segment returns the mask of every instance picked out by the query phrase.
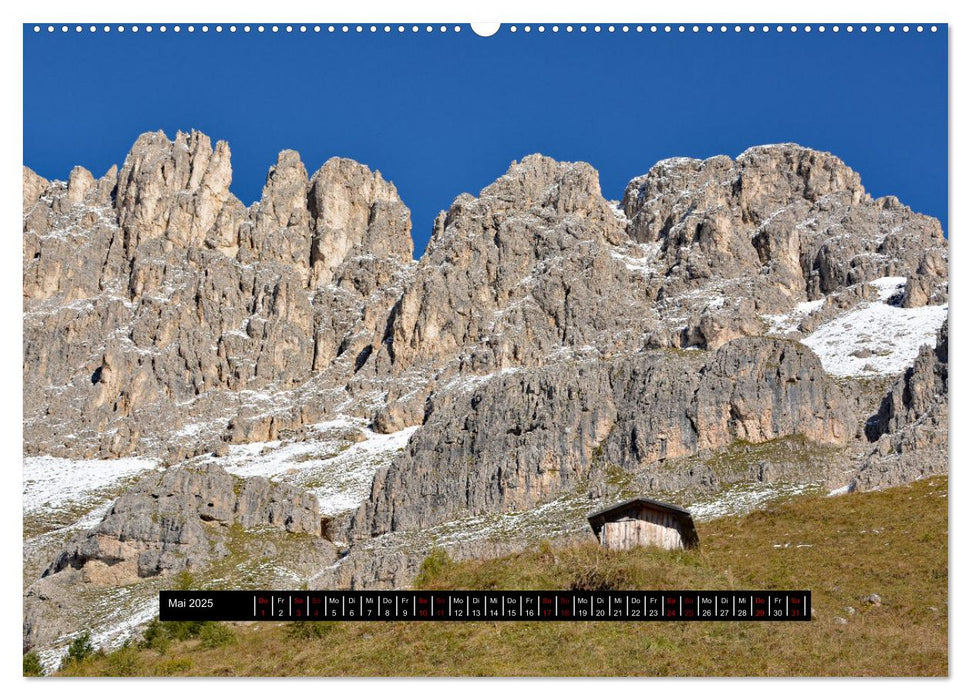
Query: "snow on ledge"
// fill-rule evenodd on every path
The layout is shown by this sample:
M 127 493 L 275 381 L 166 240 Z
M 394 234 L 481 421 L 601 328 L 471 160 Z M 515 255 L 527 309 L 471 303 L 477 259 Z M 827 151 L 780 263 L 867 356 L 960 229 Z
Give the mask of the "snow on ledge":
M 920 347 L 936 344 L 936 335 L 948 316 L 948 305 L 903 308 L 886 303 L 897 293 L 905 282 L 905 278 L 881 278 L 870 283 L 878 289 L 881 301 L 863 304 L 819 327 L 802 341 L 818 355 L 825 371 L 832 375 L 846 377 L 860 377 L 899 374 L 908 368 L 917 357 Z
M 54 510 L 91 501 L 100 490 L 109 489 L 119 482 L 155 468 L 159 464 L 154 460 L 134 457 L 115 459 L 70 459 L 47 456 L 23 458 L 23 511 L 25 515 L 45 510 Z

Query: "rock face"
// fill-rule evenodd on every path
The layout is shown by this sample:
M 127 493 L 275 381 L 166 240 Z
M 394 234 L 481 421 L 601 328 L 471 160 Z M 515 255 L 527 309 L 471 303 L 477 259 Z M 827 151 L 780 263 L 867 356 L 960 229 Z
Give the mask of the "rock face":
M 724 156 L 701 160 L 679 158 L 662 162 L 645 175 L 631 181 L 624 195 L 623 208 L 631 223 L 628 233 L 640 242 L 660 241 L 668 289 L 713 277 L 735 278 L 758 273 L 778 287 L 778 293 L 766 288 L 755 300 L 757 307 L 771 309 L 803 294 L 810 300 L 865 280 L 917 271 L 926 246 L 939 253 L 944 241 L 936 220 L 915 215 L 892 197 L 873 201 L 862 188 L 859 176 L 834 156 L 789 144 L 751 148 L 734 161 Z M 925 281 L 929 288 L 937 290 L 946 278 L 946 270 Z
M 601 196 L 596 172 L 583 163 L 558 163 L 542 156 L 527 156 L 476 198 L 463 194 L 436 222 L 432 240 L 391 317 L 385 346 L 392 371 L 434 373 L 439 377 L 545 364 L 552 357 L 610 357 L 646 348 L 689 347 L 715 349 L 732 338 L 763 334 L 766 316 L 787 311 L 800 303 L 855 293 L 873 279 L 895 275 L 911 279 L 905 304 L 942 304 L 947 297 L 946 244 L 937 221 L 913 213 L 892 197 L 874 201 L 861 188 L 859 176 L 835 157 L 790 144 L 749 149 L 736 160 L 725 157 L 665 160 L 629 184 L 619 205 L 612 205 Z M 378 422 L 392 428 L 420 421 L 431 386 L 423 393 L 407 387 L 403 399 L 392 390 Z
M 209 439 L 195 447 L 204 452 L 221 438 L 232 440 L 270 439 L 279 431 L 327 416 L 330 401 L 307 381 L 333 372 L 326 388 L 343 386 L 352 375 L 363 350 L 379 344 L 400 283 L 411 263 L 410 217 L 392 185 L 363 165 L 333 158 L 309 180 L 297 153 L 285 150 L 269 173 L 261 201 L 247 209 L 230 194 L 230 151 L 223 141 L 213 148 L 205 134 L 180 134 L 171 142 L 160 132 L 140 136 L 118 174 L 114 169 L 97 181 L 81 168 L 73 171 L 69 183 L 49 183 L 24 169 L 24 402 L 29 451 L 71 456 L 116 456 L 132 453 L 165 454 L 173 441 L 164 439 L 187 426 Z M 295 392 L 285 401 L 241 397 L 243 392 Z
M 876 445 L 852 483 L 852 487 L 867 490 L 902 483 L 933 474 L 946 473 L 948 468 L 948 324 L 946 321 L 938 334 L 936 346 L 923 346 L 913 366 L 900 377 L 883 400 L 879 410 L 866 424 L 867 438 Z
M 481 192 L 479 197 L 462 196 L 436 221 L 434 235 L 416 273 L 414 282 L 404 293 L 392 317 L 388 350 L 395 364 L 407 366 L 425 361 L 442 364 L 473 344 L 483 343 L 482 352 L 465 360 L 473 372 L 536 362 L 562 345 L 584 345 L 617 320 L 609 318 L 607 302 L 593 293 L 598 283 L 625 290 L 630 287 L 627 277 L 607 263 L 611 247 L 624 241 L 623 224 L 601 195 L 597 173 L 586 163 L 559 163 L 541 156 L 532 156 L 512 165 L 508 173 Z
M 48 645 L 76 628 L 75 620 L 97 596 L 109 594 L 120 586 L 171 585 L 171 575 L 186 571 L 196 576 L 222 565 L 231 573 L 236 566 L 269 557 L 279 563 L 287 559 L 285 550 L 296 550 L 299 567 L 320 572 L 337 558 L 333 545 L 321 538 L 321 522 L 317 498 L 297 488 L 258 477 L 238 479 L 215 465 L 172 468 L 146 475 L 116 501 L 97 526 L 67 543 L 38 581 L 26 588 L 24 607 L 24 649 Z
M 208 137 L 198 132 L 186 134 L 180 132 L 173 143 L 161 131 L 140 136 L 125 161 L 118 178 L 116 196 L 119 225 L 124 233 L 125 248 L 129 254 L 135 253 L 143 243 L 161 239 L 182 247 L 202 243 L 213 228 L 225 208 L 228 214 L 223 220 L 231 219 L 233 206 L 228 189 L 232 178 L 228 143 L 220 142 L 213 148 Z
M 108 580 L 119 582 L 204 568 L 215 560 L 228 555 L 226 529 L 237 526 L 247 530 L 263 527 L 281 528 L 287 532 L 320 535 L 321 521 L 316 498 L 289 485 L 270 482 L 260 476 L 241 480 L 214 466 L 193 468 L 174 468 L 149 474 L 116 501 L 100 523 L 62 551 L 44 574 L 50 576 L 69 568 L 81 570 L 87 580 Z
M 511 165 L 509 171 L 476 198 L 463 194 L 436 221 L 432 238 L 408 285 L 392 312 L 385 344 L 380 349 L 392 374 L 420 373 L 440 381 L 462 374 L 483 374 L 510 367 L 543 365 L 551 356 L 634 351 L 643 343 L 643 336 L 656 322 L 637 272 L 621 261 L 634 246 L 625 234 L 623 216 L 601 196 L 597 172 L 585 163 L 560 163 L 536 154 Z M 425 399 L 435 386 L 432 381 L 420 392 L 409 386 L 400 393 L 392 391 L 377 423 L 393 429 L 422 420 Z M 607 288 L 613 291 L 609 298 L 600 293 Z
M 598 457 L 632 472 L 645 469 L 666 459 L 722 448 L 736 441 L 759 443 L 795 434 L 824 445 L 845 445 L 855 432 L 851 411 L 839 387 L 825 375 L 817 357 L 807 348 L 791 341 L 748 338 L 725 343 L 707 362 L 692 361 L 670 351 L 650 352 L 609 364 L 597 362 L 504 373 L 464 391 L 460 389 L 432 401 L 422 429 L 415 434 L 404 453 L 375 478 L 371 499 L 359 509 L 351 527 L 357 535 L 375 536 L 391 531 L 425 528 L 465 514 L 480 514 L 527 509 L 574 488 L 588 478 Z

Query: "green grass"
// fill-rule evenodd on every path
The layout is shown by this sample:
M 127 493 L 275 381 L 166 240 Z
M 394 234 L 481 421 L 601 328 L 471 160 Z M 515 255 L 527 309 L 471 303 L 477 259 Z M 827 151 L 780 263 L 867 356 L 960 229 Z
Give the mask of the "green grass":
M 667 460 L 658 467 L 662 473 L 680 474 L 689 471 L 706 475 L 722 486 L 740 482 L 751 483 L 758 468 L 767 464 L 774 466 L 780 473 L 788 475 L 789 480 L 808 481 L 811 475 L 818 474 L 820 465 L 838 457 L 841 449 L 819 445 L 798 434 L 774 439 L 759 443 L 736 439 L 730 444 L 716 451 L 699 453 Z M 689 487 L 676 495 L 683 497 L 704 497 L 705 492 L 697 487 Z
M 527 552 L 494 560 L 455 562 L 436 552 L 422 569 L 421 586 L 441 589 L 696 588 L 809 588 L 816 616 L 811 623 L 529 622 L 248 624 L 232 626 L 235 636 L 210 649 L 199 633 L 183 640 L 173 634 L 166 645 L 145 644 L 73 662 L 61 672 L 65 675 L 127 675 L 517 676 L 521 675 L 722 676 L 941 676 L 947 674 L 947 478 L 936 477 L 886 491 L 837 497 L 807 496 L 740 517 L 729 517 L 698 524 L 701 548 L 683 553 L 645 549 L 611 553 L 594 546 L 557 548 L 545 543 Z M 882 605 L 872 606 L 861 601 L 872 592 L 881 595 Z
M 29 652 L 23 655 L 23 676 L 28 677 L 44 675 L 42 664 L 38 655 L 36 652 Z

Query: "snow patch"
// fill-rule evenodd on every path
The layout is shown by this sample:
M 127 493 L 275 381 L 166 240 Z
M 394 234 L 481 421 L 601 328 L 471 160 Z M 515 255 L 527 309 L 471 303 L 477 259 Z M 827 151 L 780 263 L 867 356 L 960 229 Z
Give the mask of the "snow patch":
M 173 437 L 184 438 L 188 438 L 195 437 L 204 430 L 207 425 L 206 423 L 192 423 L 183 426 L 180 430 L 174 433 Z
M 859 376 L 896 375 L 908 368 L 916 358 L 921 347 L 935 344 L 937 333 L 947 318 L 949 305 L 903 308 L 880 301 L 863 304 L 823 325 L 802 341 L 818 355 L 826 372 L 836 376 Z M 902 278 L 884 278 L 871 284 L 878 288 L 882 299 L 890 299 L 900 288 Z
M 825 302 L 825 297 L 816 300 L 797 303 L 792 312 L 781 314 L 765 314 L 761 317 L 769 324 L 768 333 L 773 334 L 785 335 L 798 332 L 800 323 L 804 318 L 821 309 Z
M 883 277 L 871 281 L 869 285 L 878 290 L 878 294 L 881 301 L 887 302 L 895 295 L 903 292 L 907 281 L 907 277 Z
M 718 494 L 713 498 L 691 504 L 688 508 L 695 521 L 705 521 L 731 515 L 736 516 L 743 515 L 752 511 L 771 501 L 801 495 L 816 489 L 817 485 L 813 483 L 792 484 L 788 483 L 757 483 L 734 486 Z
M 72 505 L 83 504 L 95 499 L 98 493 L 110 488 L 119 482 L 155 468 L 158 463 L 154 460 L 136 458 L 75 460 L 48 456 L 26 457 L 23 462 L 23 507 L 25 515 L 44 510 L 61 509 Z
M 133 637 L 135 630 L 158 615 L 158 596 L 150 596 L 146 599 L 138 600 L 124 600 L 132 596 L 131 592 L 125 589 L 120 589 L 112 596 L 119 601 L 115 614 L 108 617 L 107 621 L 93 630 L 90 641 L 94 648 L 105 651 L 111 651 L 120 647 Z M 45 671 L 50 674 L 57 670 L 66 656 L 69 644 L 78 634 L 59 640 L 60 645 L 39 651 L 38 655 Z M 123 603 L 132 603 L 131 608 Z
M 344 417 L 312 426 L 314 437 L 299 442 L 285 443 L 278 441 L 249 443 L 231 446 L 228 456 L 206 458 L 238 477 L 262 476 L 293 484 L 317 495 L 322 513 L 333 515 L 356 508 L 368 495 L 374 475 L 380 468 L 389 464 L 396 453 L 404 447 L 418 426 L 409 427 L 394 433 L 382 434 L 369 430 L 367 420 Z
M 795 308 L 796 313 L 804 316 L 821 309 L 825 302 L 825 298 L 821 298 L 816 300 L 798 303 Z
M 609 200 L 608 204 L 613 215 L 620 221 L 625 224 L 629 222 L 623 207 L 622 202 L 615 200 Z

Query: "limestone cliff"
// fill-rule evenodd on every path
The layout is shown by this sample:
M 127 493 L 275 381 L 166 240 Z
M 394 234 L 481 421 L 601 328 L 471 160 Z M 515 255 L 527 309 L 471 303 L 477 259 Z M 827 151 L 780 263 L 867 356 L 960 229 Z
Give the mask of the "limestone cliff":
M 354 533 L 373 536 L 391 531 L 430 527 L 464 513 L 478 514 L 528 509 L 574 488 L 589 478 L 596 457 L 633 472 L 671 458 L 723 448 L 735 441 L 759 443 L 795 434 L 821 444 L 843 446 L 855 434 L 855 426 L 841 388 L 825 375 L 816 356 L 802 345 L 785 340 L 753 339 L 732 340 L 707 359 L 688 358 L 666 351 L 645 352 L 619 361 L 556 365 L 536 370 L 503 373 L 466 389 L 457 389 L 431 401 L 422 429 L 414 436 L 405 452 L 375 478 L 372 495 L 354 517 Z
M 116 176 L 114 169 L 99 180 L 77 167 L 68 182 L 46 182 L 24 169 L 24 409 L 28 452 L 78 456 L 173 453 L 172 461 L 193 449 L 184 439 L 174 448 L 172 437 L 188 425 L 207 438 L 195 450 L 211 449 L 221 440 L 264 439 L 329 414 L 331 401 L 309 379 L 334 372 L 326 388 L 347 383 L 363 350 L 380 344 L 387 316 L 411 262 L 410 216 L 392 185 L 363 165 L 334 158 L 309 179 L 297 153 L 285 150 L 269 173 L 261 201 L 246 209 L 230 192 L 230 148 L 222 141 L 213 148 L 203 133 L 180 134 L 171 142 L 161 132 L 140 136 Z M 272 392 L 291 392 L 281 414 Z
M 851 484 L 853 488 L 873 489 L 908 481 L 919 477 L 948 472 L 948 322 L 944 323 L 938 334 L 935 347 L 923 346 L 914 364 L 896 382 L 884 398 L 877 413 L 871 417 L 866 426 L 867 436 L 875 446 Z

